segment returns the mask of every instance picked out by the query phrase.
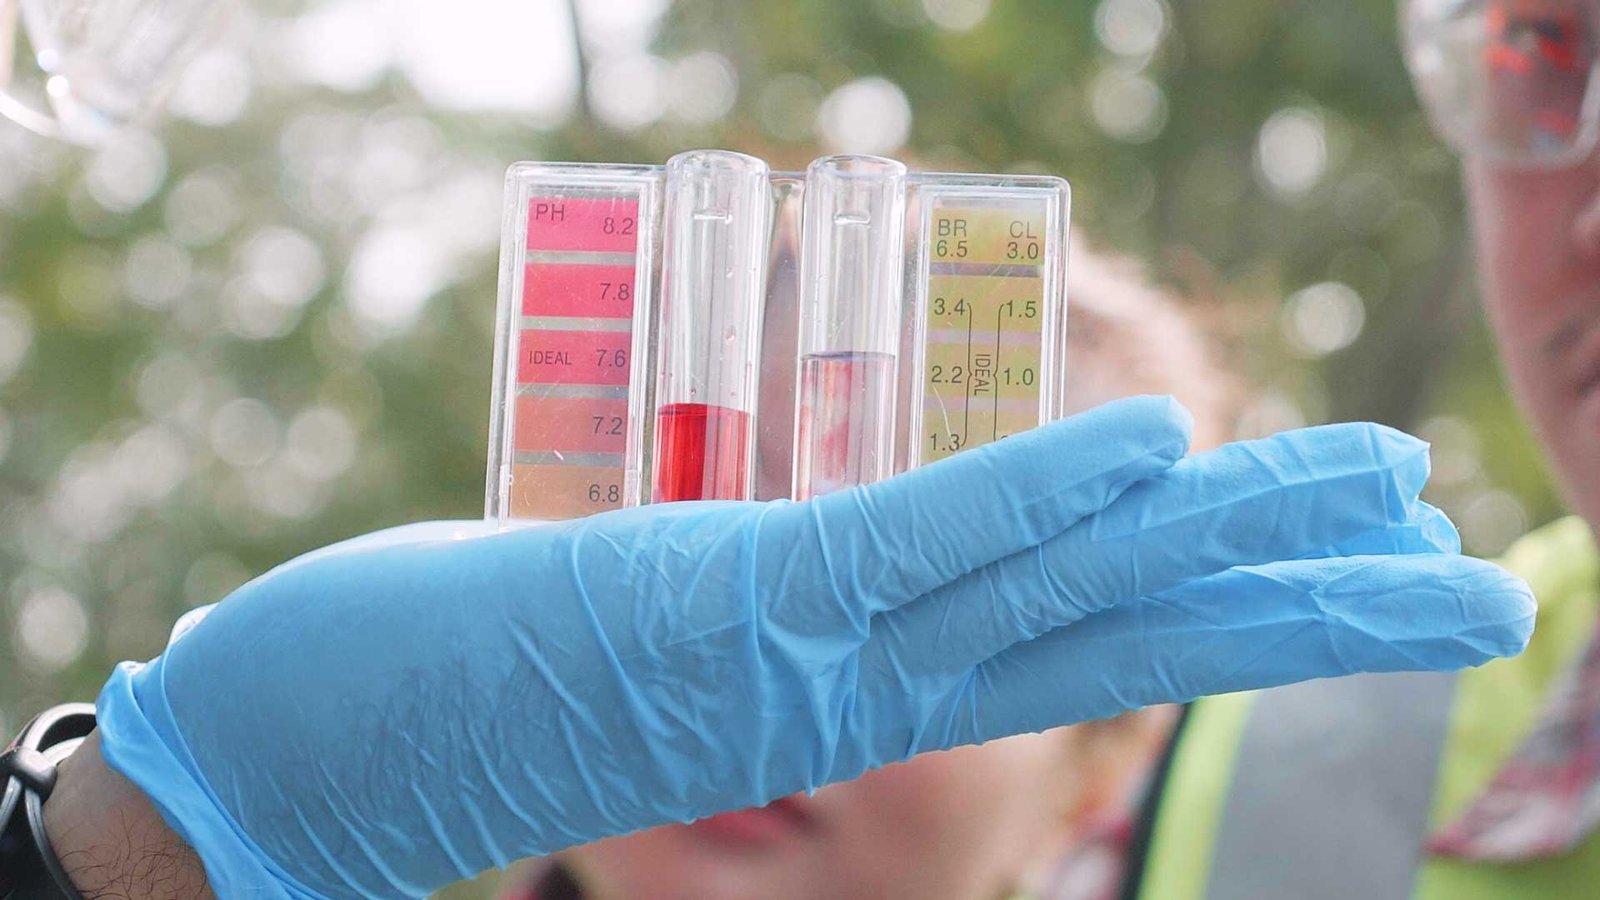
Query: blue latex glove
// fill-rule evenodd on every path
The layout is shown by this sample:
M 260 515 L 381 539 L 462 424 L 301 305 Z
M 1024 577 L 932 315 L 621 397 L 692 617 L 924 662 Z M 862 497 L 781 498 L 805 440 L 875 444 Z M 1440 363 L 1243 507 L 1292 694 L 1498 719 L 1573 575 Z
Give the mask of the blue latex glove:
M 1149 398 L 1120 402 L 871 486 L 799 503 L 687 503 L 628 510 L 574 522 L 495 534 L 480 523 L 438 523 L 382 533 L 307 555 L 244 586 L 149 665 L 120 667 L 99 698 L 103 751 L 110 764 L 139 784 L 201 857 L 219 896 L 417 896 L 487 868 L 614 834 L 763 803 L 929 750 L 1056 726 L 1144 704 L 1364 670 L 1461 667 L 1520 650 L 1533 627 L 1527 586 L 1489 564 L 1457 556 L 1449 523 L 1416 498 L 1428 473 L 1424 444 L 1374 425 L 1304 430 L 1183 460 L 1190 420 L 1175 402 Z

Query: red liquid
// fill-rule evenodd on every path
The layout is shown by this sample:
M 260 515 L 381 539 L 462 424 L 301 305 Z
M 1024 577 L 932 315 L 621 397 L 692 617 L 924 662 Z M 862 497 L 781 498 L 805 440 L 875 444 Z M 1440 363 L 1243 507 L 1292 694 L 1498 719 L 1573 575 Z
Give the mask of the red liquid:
M 750 497 L 748 473 L 749 447 L 751 439 L 749 412 L 689 402 L 663 406 L 658 413 L 655 436 L 653 503 L 691 500 L 744 500 Z

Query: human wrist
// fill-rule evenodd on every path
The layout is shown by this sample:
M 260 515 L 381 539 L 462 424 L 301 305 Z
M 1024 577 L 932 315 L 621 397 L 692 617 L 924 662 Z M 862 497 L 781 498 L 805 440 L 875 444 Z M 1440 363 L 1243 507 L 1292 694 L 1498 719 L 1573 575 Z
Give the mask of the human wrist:
M 45 825 L 55 852 L 80 892 L 87 898 L 116 897 L 131 900 L 198 900 L 212 897 L 200 859 L 181 837 L 171 830 L 141 789 L 107 765 L 100 751 L 99 732 L 95 732 L 75 753 L 59 765 L 57 787 L 44 807 Z

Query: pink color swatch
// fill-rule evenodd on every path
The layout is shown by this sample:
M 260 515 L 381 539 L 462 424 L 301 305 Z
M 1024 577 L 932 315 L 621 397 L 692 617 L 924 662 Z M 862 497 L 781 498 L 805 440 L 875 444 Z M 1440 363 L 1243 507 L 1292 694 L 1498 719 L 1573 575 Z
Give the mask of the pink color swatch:
M 524 283 L 523 316 L 631 319 L 634 305 L 635 269 L 631 266 L 610 266 L 579 264 L 535 264 L 527 267 Z
M 534 251 L 572 251 L 632 253 L 636 250 L 641 224 L 638 219 L 638 201 L 634 199 L 600 198 L 532 197 L 529 202 L 528 249 Z
M 518 384 L 539 384 L 626 386 L 629 382 L 632 336 L 626 332 L 606 332 L 526 330 L 520 334 L 518 360 Z
M 554 451 L 581 453 L 622 453 L 626 451 L 628 402 L 625 398 L 573 398 L 519 397 L 515 417 L 516 429 L 514 444 L 515 450 Z

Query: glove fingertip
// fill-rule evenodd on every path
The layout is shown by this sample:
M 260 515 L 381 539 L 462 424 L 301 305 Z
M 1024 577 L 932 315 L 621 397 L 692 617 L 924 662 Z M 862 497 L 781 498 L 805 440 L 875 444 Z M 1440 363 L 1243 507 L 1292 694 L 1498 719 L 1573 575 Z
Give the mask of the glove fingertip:
M 1419 531 L 1424 539 L 1444 554 L 1460 554 L 1462 547 L 1459 531 L 1447 515 L 1440 509 L 1419 499 L 1413 512 Z
M 1375 423 L 1364 423 L 1375 458 L 1394 471 L 1396 480 L 1403 495 L 1409 499 L 1414 499 L 1420 495 L 1431 474 L 1431 457 L 1429 445 L 1420 439 L 1391 427 Z
M 1470 557 L 1440 556 L 1425 561 L 1415 559 L 1408 565 L 1395 561 L 1392 566 L 1411 565 L 1415 574 L 1424 578 L 1417 586 L 1432 595 L 1433 616 L 1417 619 L 1439 629 L 1433 643 L 1436 656 L 1431 667 L 1443 670 L 1482 665 L 1494 659 L 1515 656 L 1524 651 L 1532 636 L 1538 607 L 1532 589 L 1523 579 L 1492 563 Z M 1408 605 L 1389 610 L 1391 624 L 1395 614 L 1418 613 Z M 1408 642 L 1417 644 L 1426 632 L 1413 632 Z
M 1131 411 L 1148 419 L 1150 426 L 1151 445 L 1157 454 L 1172 454 L 1172 460 L 1181 459 L 1188 451 L 1193 438 L 1195 423 L 1194 415 L 1172 395 L 1141 395 L 1122 401 Z
M 1485 562 L 1485 593 L 1496 601 L 1503 608 L 1501 624 L 1506 639 L 1501 656 L 1516 656 L 1525 650 L 1534 632 L 1538 607 L 1537 600 L 1530 585 L 1526 581 L 1500 566 Z

